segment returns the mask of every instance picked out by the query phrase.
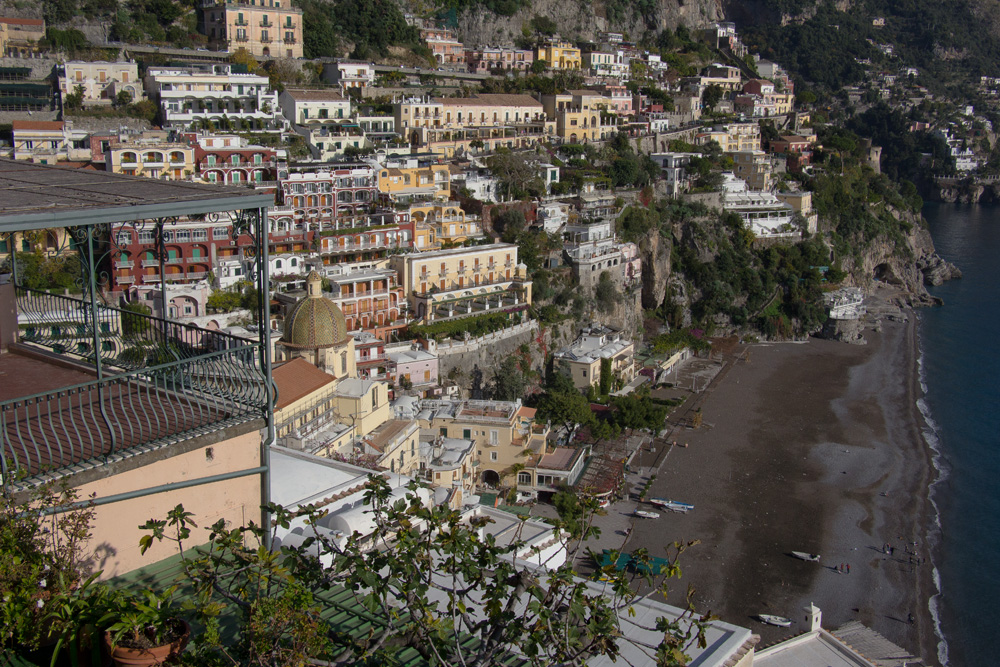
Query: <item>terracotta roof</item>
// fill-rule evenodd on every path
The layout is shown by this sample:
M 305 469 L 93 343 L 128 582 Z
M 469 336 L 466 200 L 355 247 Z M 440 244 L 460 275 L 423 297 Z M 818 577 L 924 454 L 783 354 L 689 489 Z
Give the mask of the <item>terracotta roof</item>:
M 525 407 L 527 406 L 523 406 L 517 411 L 517 416 L 529 419 L 534 419 L 537 411 L 535 408 Z
M 327 89 L 286 89 L 285 92 L 294 99 L 300 101 L 312 100 L 313 101 L 346 101 L 346 98 L 341 95 L 338 91 Z
M 413 422 L 406 420 L 390 420 L 365 437 L 365 441 L 374 449 L 383 454 L 385 453 L 387 446 L 393 443 L 395 439 L 409 427 Z
M 44 19 L 37 19 L 15 18 L 0 17 L 0 23 L 11 25 L 23 25 L 44 26 Z
M 297 358 L 273 369 L 272 376 L 278 391 L 278 399 L 274 409 L 280 410 L 303 398 L 336 381 L 336 379 L 302 358 Z
M 62 130 L 64 125 L 62 121 L 35 121 L 16 120 L 12 121 L 12 130 Z
M 542 107 L 541 103 L 529 95 L 523 94 L 482 94 L 471 97 L 463 98 L 436 98 L 436 101 L 446 106 L 523 106 Z

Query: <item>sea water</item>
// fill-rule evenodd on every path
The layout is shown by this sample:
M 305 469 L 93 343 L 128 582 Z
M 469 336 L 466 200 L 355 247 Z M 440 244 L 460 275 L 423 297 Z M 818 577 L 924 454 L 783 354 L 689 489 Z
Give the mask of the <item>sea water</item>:
M 925 394 L 920 406 L 927 420 L 926 439 L 935 452 L 939 476 L 931 492 L 940 519 L 936 534 L 929 537 L 938 543 L 935 573 L 940 592 L 930 603 L 942 638 L 939 648 L 939 660 L 952 667 L 968 667 L 997 664 L 1000 659 L 1000 477 L 1000 206 L 929 204 L 924 209 L 938 254 L 961 268 L 964 277 L 928 290 L 945 301 L 944 307 L 921 310 L 919 332 L 921 351 L 921 381 Z

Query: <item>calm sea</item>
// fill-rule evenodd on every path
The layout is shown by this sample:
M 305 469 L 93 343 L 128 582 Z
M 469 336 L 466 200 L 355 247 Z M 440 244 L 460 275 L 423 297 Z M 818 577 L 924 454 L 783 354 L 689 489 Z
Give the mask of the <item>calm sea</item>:
M 1000 654 L 1000 457 L 1000 207 L 929 204 L 924 208 L 938 253 L 959 266 L 965 277 L 929 290 L 944 300 L 945 307 L 920 311 L 920 337 L 922 353 L 922 380 L 926 393 L 921 406 L 929 420 L 928 440 L 937 450 L 941 476 L 932 493 L 940 514 L 940 548 L 936 566 L 941 593 L 934 602 L 945 641 L 940 647 L 939 657 L 953 667 L 968 667 L 997 664 Z

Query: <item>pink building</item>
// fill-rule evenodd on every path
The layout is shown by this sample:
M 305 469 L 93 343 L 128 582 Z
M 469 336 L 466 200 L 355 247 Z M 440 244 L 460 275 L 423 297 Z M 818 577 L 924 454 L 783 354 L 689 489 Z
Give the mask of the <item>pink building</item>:
M 455 38 L 449 29 L 421 29 L 420 34 L 422 39 L 426 41 L 434 56 L 439 64 L 458 64 L 465 62 L 465 46 Z
M 386 363 L 388 379 L 397 385 L 401 385 L 404 379 L 414 386 L 436 385 L 438 381 L 438 359 L 436 355 L 414 344 L 406 343 L 385 348 Z

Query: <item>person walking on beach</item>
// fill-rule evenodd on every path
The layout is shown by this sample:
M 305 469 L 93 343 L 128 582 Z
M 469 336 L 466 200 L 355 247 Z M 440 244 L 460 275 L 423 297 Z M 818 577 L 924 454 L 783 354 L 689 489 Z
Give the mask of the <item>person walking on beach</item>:
M 849 562 L 846 566 L 847 575 L 848 574 L 850 574 L 850 566 Z

